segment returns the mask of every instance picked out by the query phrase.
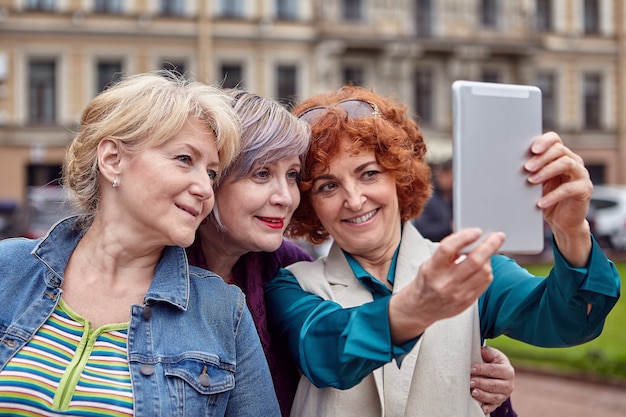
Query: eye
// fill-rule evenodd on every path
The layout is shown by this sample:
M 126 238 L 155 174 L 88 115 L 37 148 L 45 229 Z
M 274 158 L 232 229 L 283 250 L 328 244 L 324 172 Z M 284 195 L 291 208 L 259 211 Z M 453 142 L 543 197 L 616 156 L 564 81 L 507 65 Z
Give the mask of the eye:
M 333 182 L 328 182 L 320 184 L 316 189 L 316 193 L 329 193 L 337 189 L 337 184 Z
M 376 170 L 368 170 L 363 173 L 363 178 L 367 180 L 368 179 L 375 179 L 380 173 L 380 171 Z
M 253 173 L 253 177 L 262 180 L 267 179 L 270 175 L 270 174 L 269 170 L 265 169 L 262 169 L 258 170 Z
M 212 180 L 210 181 L 215 181 L 218 175 L 217 171 L 210 169 L 207 171 L 209 178 Z
M 178 161 L 182 162 L 183 163 L 189 165 L 192 163 L 192 158 L 188 155 L 180 155 L 176 157 Z
M 298 182 L 300 179 L 300 172 L 296 170 L 292 170 L 292 171 L 287 172 L 287 179 L 292 182 Z

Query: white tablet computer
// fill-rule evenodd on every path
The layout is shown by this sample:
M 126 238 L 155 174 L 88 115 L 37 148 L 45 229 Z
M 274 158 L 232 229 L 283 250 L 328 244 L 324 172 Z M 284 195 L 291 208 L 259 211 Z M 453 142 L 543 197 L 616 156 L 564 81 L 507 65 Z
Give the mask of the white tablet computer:
M 542 134 L 541 101 L 541 92 L 537 87 L 531 86 L 463 81 L 455 81 L 452 86 L 453 98 L 453 210 L 455 231 L 470 227 L 480 227 L 485 235 L 496 230 L 506 233 L 506 240 L 499 252 L 506 253 L 533 254 L 542 252 L 544 243 L 542 211 L 535 205 L 542 193 L 541 185 L 532 185 L 526 181 L 528 174 L 523 167 L 530 155 L 530 146 L 533 139 Z

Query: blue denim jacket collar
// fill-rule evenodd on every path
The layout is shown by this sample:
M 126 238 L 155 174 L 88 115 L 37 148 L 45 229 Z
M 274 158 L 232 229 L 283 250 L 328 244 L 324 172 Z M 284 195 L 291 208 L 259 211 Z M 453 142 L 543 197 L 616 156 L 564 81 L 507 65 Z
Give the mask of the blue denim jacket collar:
M 144 303 L 148 304 L 153 301 L 161 301 L 169 303 L 182 310 L 186 310 L 189 302 L 189 265 L 183 248 L 168 246 L 163 251 L 161 258 L 156 268 L 153 281 L 144 299 Z M 74 216 L 60 221 L 51 228 L 33 250 L 32 254 L 38 258 L 51 269 L 55 274 L 45 274 L 46 283 L 56 286 L 61 286 L 64 276 L 64 271 L 71 255 L 84 233 L 76 233 L 77 217 Z

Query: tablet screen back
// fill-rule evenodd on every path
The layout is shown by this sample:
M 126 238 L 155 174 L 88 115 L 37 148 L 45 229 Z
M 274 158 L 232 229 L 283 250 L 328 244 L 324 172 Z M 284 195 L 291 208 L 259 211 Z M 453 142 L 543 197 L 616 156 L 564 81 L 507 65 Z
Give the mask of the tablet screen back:
M 536 204 L 541 195 L 541 185 L 529 185 L 523 166 L 530 156 L 530 146 L 533 139 L 542 134 L 541 117 L 541 92 L 537 87 L 517 85 L 461 81 L 455 81 L 453 85 L 453 197 L 454 231 L 469 227 L 480 227 L 485 235 L 496 230 L 506 233 L 506 240 L 500 251 L 504 253 L 538 253 L 542 251 L 544 242 L 543 227 L 543 214 Z

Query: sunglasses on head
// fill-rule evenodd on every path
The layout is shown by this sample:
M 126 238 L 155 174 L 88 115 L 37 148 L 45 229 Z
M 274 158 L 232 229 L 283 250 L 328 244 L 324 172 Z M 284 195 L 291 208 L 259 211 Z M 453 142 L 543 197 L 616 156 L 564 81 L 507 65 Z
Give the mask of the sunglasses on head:
M 378 117 L 383 115 L 375 104 L 361 99 L 345 99 L 329 106 L 317 106 L 307 109 L 301 113 L 298 117 L 310 124 L 312 124 L 318 120 L 329 108 L 338 108 L 343 109 L 346 113 L 348 118 L 354 119 L 369 116 L 373 116 Z

